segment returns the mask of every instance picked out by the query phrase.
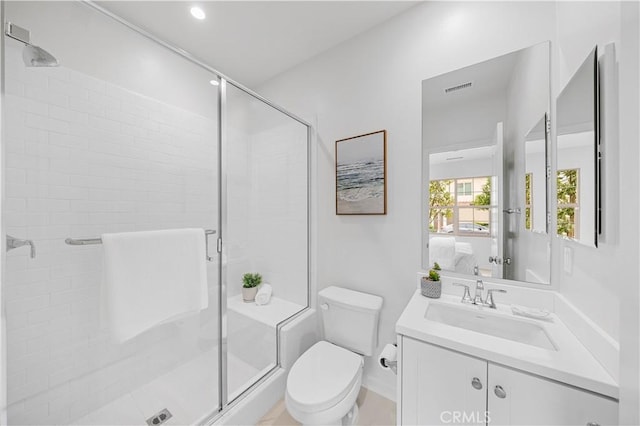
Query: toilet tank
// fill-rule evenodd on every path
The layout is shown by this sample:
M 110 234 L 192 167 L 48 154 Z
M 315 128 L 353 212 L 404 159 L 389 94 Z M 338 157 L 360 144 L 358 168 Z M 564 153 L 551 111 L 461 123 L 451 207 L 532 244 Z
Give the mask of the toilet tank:
M 383 299 L 379 296 L 369 294 L 334 286 L 329 286 L 318 293 L 324 331 L 324 339 L 337 345 L 363 355 L 372 356 L 377 344 L 377 335 L 379 315 L 382 305 Z

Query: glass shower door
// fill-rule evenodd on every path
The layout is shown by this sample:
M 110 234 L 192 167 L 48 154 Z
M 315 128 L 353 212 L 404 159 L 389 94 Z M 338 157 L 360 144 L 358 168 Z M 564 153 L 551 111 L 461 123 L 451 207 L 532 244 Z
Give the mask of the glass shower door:
M 222 222 L 223 256 L 222 281 L 226 294 L 223 299 L 226 304 L 226 328 L 223 332 L 223 344 L 226 348 L 226 385 L 222 391 L 231 402 L 277 365 L 278 324 L 307 307 L 308 289 L 308 127 L 302 123 L 235 85 L 223 81 L 223 113 L 222 170 L 226 179 L 223 189 L 221 218 Z M 266 290 L 265 284 L 270 285 L 272 292 L 271 297 L 256 301 L 242 300 L 243 275 L 247 273 L 261 274 L 263 282 L 258 294 Z
M 5 2 L 5 19 L 31 31 L 32 41 L 59 59 L 60 67 L 29 67 L 23 60 L 24 43 L 5 37 L 3 171 L 4 190 L 3 217 L 4 234 L 34 243 L 35 257 L 18 241 L 18 247 L 7 252 L 4 268 L 3 287 L 7 333 L 8 424 L 141 424 L 157 415 L 160 421 L 171 416 L 173 424 L 193 424 L 219 410 L 219 259 L 215 253 L 215 236 L 208 237 L 214 262 L 207 262 L 207 309 L 164 323 L 123 342 L 115 342 L 101 315 L 106 304 L 101 289 L 104 251 L 101 244 L 68 245 L 66 238 L 95 240 L 105 233 L 184 228 L 218 229 L 218 114 L 219 96 L 216 76 L 80 2 Z M 153 306 L 160 294 L 153 293 L 139 303 Z

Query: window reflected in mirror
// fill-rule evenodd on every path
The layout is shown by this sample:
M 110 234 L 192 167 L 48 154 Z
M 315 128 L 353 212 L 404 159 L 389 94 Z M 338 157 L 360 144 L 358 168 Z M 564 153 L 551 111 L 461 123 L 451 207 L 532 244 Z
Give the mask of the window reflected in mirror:
M 429 158 L 430 166 L 428 220 L 430 255 L 430 264 L 437 262 L 443 270 L 471 274 L 476 266 L 482 276 L 492 276 L 493 272 L 489 258 L 496 255 L 495 251 L 497 231 L 495 227 L 497 205 L 491 204 L 496 194 L 492 184 L 498 180 L 494 174 L 498 159 L 496 145 L 478 147 L 430 154 Z M 476 172 L 470 177 L 470 172 Z
M 525 229 L 530 230 L 532 229 L 533 208 L 532 201 L 532 173 L 527 173 L 525 176 Z
M 481 176 L 483 177 L 456 178 L 430 181 L 429 224 L 429 232 L 457 235 L 468 235 L 485 237 L 489 236 L 491 225 L 491 218 L 489 212 L 491 204 L 491 177 Z
M 570 169 L 566 170 L 557 170 L 557 234 L 560 236 L 575 239 L 579 232 L 579 219 L 580 215 L 579 196 L 580 192 L 579 187 L 579 177 L 580 179 L 579 169 Z

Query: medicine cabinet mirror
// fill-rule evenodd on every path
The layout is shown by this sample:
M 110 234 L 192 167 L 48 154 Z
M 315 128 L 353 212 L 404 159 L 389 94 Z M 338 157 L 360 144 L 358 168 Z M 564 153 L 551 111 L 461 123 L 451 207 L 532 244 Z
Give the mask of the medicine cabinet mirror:
M 598 84 L 597 48 L 594 48 L 557 98 L 557 177 L 557 224 L 556 235 L 593 247 L 597 247 L 600 224 L 600 178 Z
M 547 231 L 548 209 L 548 154 L 547 120 L 549 105 L 549 43 L 545 42 L 512 53 L 428 79 L 422 82 L 423 167 L 422 188 L 423 268 L 430 269 L 436 261 L 446 275 L 471 275 L 548 284 L 550 280 L 550 235 Z

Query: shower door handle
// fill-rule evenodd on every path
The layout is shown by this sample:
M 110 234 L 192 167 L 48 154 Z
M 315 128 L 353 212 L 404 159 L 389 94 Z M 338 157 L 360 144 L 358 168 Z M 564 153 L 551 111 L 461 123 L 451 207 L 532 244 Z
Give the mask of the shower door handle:
M 34 242 L 32 240 L 20 239 L 14 237 L 7 234 L 6 237 L 6 248 L 7 252 L 13 249 L 28 245 L 30 246 L 30 256 L 32 259 L 36 257 L 36 250 Z

